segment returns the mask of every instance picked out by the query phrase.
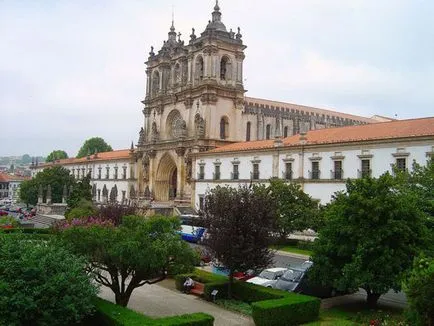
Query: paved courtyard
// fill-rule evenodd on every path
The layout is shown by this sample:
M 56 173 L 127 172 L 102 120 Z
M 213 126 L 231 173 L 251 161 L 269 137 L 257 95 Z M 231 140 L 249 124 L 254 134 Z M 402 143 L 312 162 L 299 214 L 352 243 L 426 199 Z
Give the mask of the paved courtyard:
M 134 290 L 128 306 L 129 308 L 142 313 L 151 317 L 157 317 L 177 315 L 199 312 L 204 312 L 214 316 L 215 320 L 214 326 L 254 326 L 253 319 L 243 315 L 225 310 L 214 304 L 202 300 L 196 296 L 184 294 L 174 289 L 174 280 L 166 280 L 161 283 L 153 285 L 145 285 Z M 108 300 L 114 302 L 114 296 L 112 291 L 106 287 L 101 287 L 100 293 L 100 297 Z

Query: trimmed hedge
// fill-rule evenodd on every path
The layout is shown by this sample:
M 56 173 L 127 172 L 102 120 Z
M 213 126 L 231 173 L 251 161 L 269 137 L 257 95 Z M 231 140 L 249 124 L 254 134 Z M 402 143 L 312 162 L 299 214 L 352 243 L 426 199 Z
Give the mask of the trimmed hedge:
M 256 325 L 263 326 L 284 326 L 295 325 L 316 320 L 319 316 L 320 300 L 317 298 L 260 286 L 253 284 L 239 281 L 235 281 L 232 289 L 234 298 L 252 304 L 252 315 Z M 215 289 L 219 291 L 217 296 L 218 300 L 227 298 L 228 278 L 224 276 L 214 274 L 200 270 L 195 270 L 195 272 L 190 274 L 176 275 L 176 285 L 178 290 L 182 290 L 184 281 L 188 277 L 205 284 L 204 298 L 208 300 L 212 300 L 210 293 Z
M 319 316 L 320 299 L 293 293 L 287 293 L 284 298 L 280 299 L 260 301 L 252 303 L 252 316 L 257 326 L 285 326 L 296 325 L 309 322 L 316 320 Z
M 90 318 L 86 325 L 92 325 L 89 323 L 98 321 L 98 325 L 105 326 L 152 326 L 156 325 L 167 326 L 212 326 L 214 322 L 214 317 L 210 315 L 202 313 L 198 313 L 153 319 L 147 316 L 126 308 L 117 305 L 102 299 L 98 298 L 95 302 L 97 312 L 94 316 Z
M 29 228 L 13 228 L 9 229 L 0 229 L 0 232 L 5 233 L 15 233 L 34 234 L 51 234 L 52 232 L 50 229 L 46 228 L 47 229 Z

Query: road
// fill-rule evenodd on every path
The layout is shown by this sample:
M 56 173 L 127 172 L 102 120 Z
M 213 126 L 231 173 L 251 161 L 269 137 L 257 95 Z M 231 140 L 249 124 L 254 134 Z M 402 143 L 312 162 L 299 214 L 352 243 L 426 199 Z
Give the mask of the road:
M 291 253 L 276 252 L 274 258 L 273 263 L 273 267 L 286 267 L 290 266 L 294 267 L 303 263 L 307 259 L 304 257 L 293 256 Z M 390 291 L 384 295 L 380 297 L 379 303 L 394 307 L 403 308 L 407 305 L 406 295 L 402 292 L 395 293 L 394 291 Z M 362 289 L 354 294 L 350 296 L 346 296 L 349 301 L 358 301 L 365 300 L 366 296 L 366 292 Z M 192 246 L 197 246 L 196 244 Z

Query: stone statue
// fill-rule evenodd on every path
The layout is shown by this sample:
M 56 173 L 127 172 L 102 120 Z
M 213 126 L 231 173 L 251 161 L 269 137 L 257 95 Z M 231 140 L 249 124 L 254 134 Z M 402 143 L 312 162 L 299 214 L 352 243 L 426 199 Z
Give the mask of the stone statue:
M 153 122 L 151 132 L 151 137 L 152 141 L 157 141 L 159 138 L 159 134 L 157 128 L 156 122 Z
M 201 114 L 196 114 L 195 119 L 195 129 L 196 135 L 198 138 L 206 136 L 205 135 L 205 123 L 204 119 L 199 115 Z
M 145 143 L 145 132 L 143 127 L 142 127 L 139 133 L 139 145 L 141 145 Z
M 63 203 L 65 204 L 68 196 L 68 190 L 66 185 L 63 186 L 62 202 Z
M 42 203 L 43 201 L 43 188 L 41 184 L 38 189 L 38 203 Z

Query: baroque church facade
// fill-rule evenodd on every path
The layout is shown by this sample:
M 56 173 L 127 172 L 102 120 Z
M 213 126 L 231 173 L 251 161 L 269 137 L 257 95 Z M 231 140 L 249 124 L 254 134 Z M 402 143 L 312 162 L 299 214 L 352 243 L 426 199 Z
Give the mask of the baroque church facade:
M 250 141 L 290 136 L 310 130 L 341 126 L 372 123 L 374 120 L 357 116 L 303 106 L 246 97 L 243 82 L 243 64 L 245 47 L 239 27 L 235 32 L 226 28 L 222 21 L 222 15 L 217 0 L 211 19 L 203 32 L 197 35 L 193 28 L 188 43 L 184 43 L 176 32 L 173 22 L 166 41 L 156 54 L 152 46 L 146 63 L 146 73 L 147 79 L 143 113 L 144 121 L 134 153 L 136 165 L 137 188 L 132 189 L 138 198 L 151 199 L 160 202 L 190 203 L 194 192 L 193 159 L 194 154 L 239 141 Z

